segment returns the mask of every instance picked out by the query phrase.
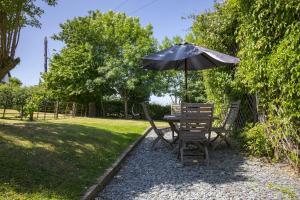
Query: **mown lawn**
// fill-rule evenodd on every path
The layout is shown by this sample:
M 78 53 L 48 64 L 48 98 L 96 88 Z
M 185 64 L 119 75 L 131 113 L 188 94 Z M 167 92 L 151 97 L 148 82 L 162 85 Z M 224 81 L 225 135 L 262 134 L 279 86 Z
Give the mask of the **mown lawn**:
M 149 125 L 144 121 L 105 119 L 77 118 L 46 121 L 31 122 L 11 120 L 0 120 L 0 199 L 78 199 L 96 180 L 116 159 L 128 145 L 137 139 Z

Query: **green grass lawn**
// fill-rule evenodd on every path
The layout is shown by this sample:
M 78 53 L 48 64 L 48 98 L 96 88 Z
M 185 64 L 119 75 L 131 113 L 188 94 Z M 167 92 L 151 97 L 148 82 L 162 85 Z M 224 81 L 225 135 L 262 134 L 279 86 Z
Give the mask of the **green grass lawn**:
M 149 125 L 146 121 L 107 119 L 77 118 L 65 119 L 46 121 L 31 122 L 11 120 L 0 120 L 0 199 L 78 199 L 96 180 L 117 158 L 126 148 L 131 143 L 137 139 Z

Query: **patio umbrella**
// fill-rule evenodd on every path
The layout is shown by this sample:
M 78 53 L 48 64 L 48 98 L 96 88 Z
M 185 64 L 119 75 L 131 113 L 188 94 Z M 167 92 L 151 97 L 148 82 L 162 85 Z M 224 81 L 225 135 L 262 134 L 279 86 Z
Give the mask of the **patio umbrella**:
M 186 101 L 187 99 L 187 78 L 188 70 L 199 70 L 208 69 L 221 66 L 232 65 L 236 64 L 240 61 L 238 58 L 231 56 L 215 51 L 202 47 L 187 43 L 179 44 L 153 54 L 143 57 L 143 68 L 151 70 L 168 70 L 172 69 L 179 70 L 185 70 L 185 79 Z

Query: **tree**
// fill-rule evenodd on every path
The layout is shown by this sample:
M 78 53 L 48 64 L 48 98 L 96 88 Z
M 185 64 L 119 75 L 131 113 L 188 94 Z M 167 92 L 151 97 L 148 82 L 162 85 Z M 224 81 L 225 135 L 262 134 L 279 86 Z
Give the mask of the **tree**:
M 127 104 L 129 99 L 136 95 L 149 96 L 151 81 L 150 74 L 145 73 L 141 66 L 141 58 L 155 49 L 155 41 L 152 36 L 152 27 L 149 25 L 145 27 L 141 26 L 138 18 L 129 17 L 122 13 L 114 13 L 113 10 L 103 14 L 99 11 L 89 12 L 87 17 L 79 17 L 68 21 L 61 25 L 61 32 L 52 37 L 57 40 L 63 41 L 66 45 L 61 52 L 55 55 L 50 62 L 50 71 L 44 75 L 45 83 L 53 92 L 64 99 L 77 100 L 94 104 L 98 100 L 114 94 L 120 96 L 124 101 L 125 113 L 126 117 L 128 112 Z
M 21 87 L 22 85 L 22 84 L 21 80 L 17 79 L 19 78 L 13 77 L 9 77 L 9 82 L 7 83 L 14 86 Z
M 2 80 L 8 72 L 12 69 L 20 62 L 20 58 L 15 58 L 15 54 L 18 44 L 20 36 L 21 29 L 26 26 L 40 27 L 41 25 L 38 19 L 42 14 L 43 10 L 37 6 L 35 0 L 1 0 L 0 3 L 0 80 Z M 52 6 L 56 4 L 56 0 L 42 0 Z

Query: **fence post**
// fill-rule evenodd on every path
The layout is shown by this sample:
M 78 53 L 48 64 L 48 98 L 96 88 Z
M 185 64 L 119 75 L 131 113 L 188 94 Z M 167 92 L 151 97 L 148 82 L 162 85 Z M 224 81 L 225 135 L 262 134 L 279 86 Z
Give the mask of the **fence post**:
M 6 105 L 5 107 L 4 105 L 2 118 L 5 118 L 6 109 Z
M 73 102 L 72 107 L 72 117 L 75 117 L 76 115 L 76 102 Z
M 44 120 L 46 120 L 46 111 L 47 111 L 46 107 L 46 103 L 44 103 Z
M 40 106 L 38 104 L 37 113 L 37 121 L 39 118 L 39 114 Z
M 69 103 L 67 102 L 65 110 L 65 119 L 67 115 L 68 105 Z
M 24 110 L 24 105 L 22 103 L 21 107 L 21 111 L 20 114 L 21 120 L 23 120 Z

